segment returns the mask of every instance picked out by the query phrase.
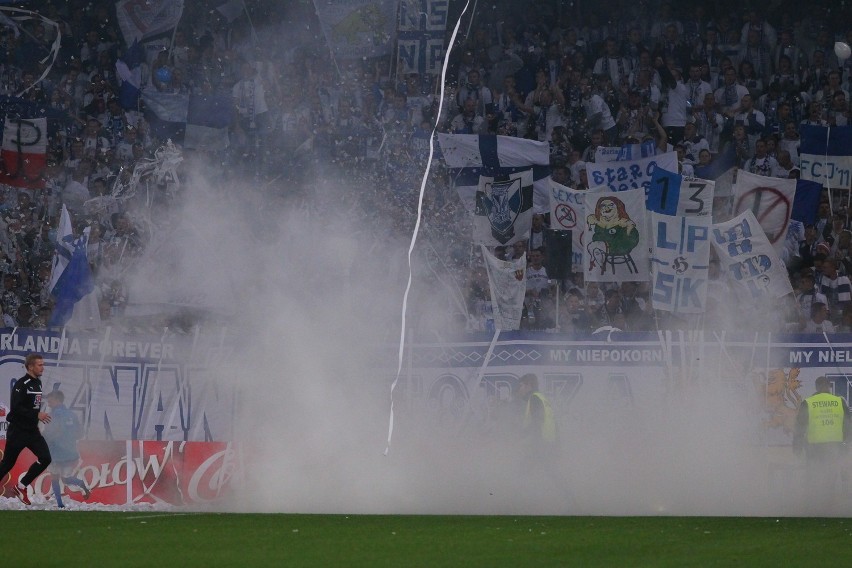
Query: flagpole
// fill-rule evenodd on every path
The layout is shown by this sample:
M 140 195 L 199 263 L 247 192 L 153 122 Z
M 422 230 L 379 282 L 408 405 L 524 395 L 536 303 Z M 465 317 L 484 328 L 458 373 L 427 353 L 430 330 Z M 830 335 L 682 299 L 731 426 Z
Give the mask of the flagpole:
M 561 290 L 561 280 L 557 279 L 556 284 L 556 308 L 554 328 L 559 329 L 559 313 Z
M 322 31 L 329 49 L 331 60 L 337 72 L 338 78 L 342 77 L 338 64 L 335 57 L 334 50 L 333 46 L 328 35 L 325 30 L 325 28 L 322 24 L 322 20 L 318 9 L 316 4 L 316 0 L 312 0 L 315 8 L 315 13 L 320 24 L 320 28 Z
M 172 62 L 172 65 L 174 65 L 173 56 L 173 52 L 176 35 L 177 30 L 178 28 L 177 24 L 176 24 L 171 37 L 169 49 L 169 60 L 173 61 Z
M 831 215 L 834 215 L 833 200 L 830 182 L 827 175 L 825 178 L 825 186 L 828 190 L 829 203 Z M 825 161 L 824 163 L 828 163 L 828 146 L 829 144 L 831 127 L 829 125 L 826 129 L 826 139 L 825 146 L 826 150 Z
M 390 52 L 389 72 L 391 84 L 395 84 L 394 81 L 399 81 L 399 59 L 398 55 L 399 51 L 398 36 L 401 4 L 401 3 L 401 2 L 397 4 L 396 17 L 396 25 L 394 31 L 394 38 Z
M 474 4 L 471 12 L 470 19 L 464 41 L 466 42 L 468 40 L 470 32 L 471 32 L 472 25 L 476 11 L 478 0 L 474 0 Z
M 243 8 L 247 16 L 250 25 L 254 47 L 257 47 L 258 41 L 256 31 L 246 4 L 244 0 L 242 2 Z

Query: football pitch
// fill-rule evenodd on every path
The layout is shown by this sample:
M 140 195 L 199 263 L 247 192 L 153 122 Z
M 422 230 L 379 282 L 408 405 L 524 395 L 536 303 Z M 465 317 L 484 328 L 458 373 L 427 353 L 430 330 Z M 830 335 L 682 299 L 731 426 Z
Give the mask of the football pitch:
M 852 520 L 841 518 L 595 517 L 336 515 L 24 511 L 4 511 L 0 513 L 2 565 L 19 567 L 74 566 L 98 567 L 173 566 L 362 566 L 366 567 L 401 566 L 669 566 L 673 567 L 696 566 L 813 566 L 827 559 L 832 566 L 847 565 L 852 558 Z

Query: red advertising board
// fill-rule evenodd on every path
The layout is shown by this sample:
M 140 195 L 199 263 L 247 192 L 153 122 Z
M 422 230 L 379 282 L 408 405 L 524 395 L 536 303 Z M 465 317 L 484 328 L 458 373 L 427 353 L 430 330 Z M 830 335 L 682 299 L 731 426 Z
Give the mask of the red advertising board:
M 216 501 L 227 492 L 231 478 L 237 467 L 236 454 L 231 443 L 216 442 L 99 441 L 80 441 L 78 447 L 82 458 L 76 475 L 84 480 L 92 492 L 88 502 L 115 505 L 166 503 L 174 505 L 197 504 Z M 13 497 L 12 484 L 22 477 L 35 458 L 29 451 L 25 450 L 10 474 L 0 481 L 0 496 Z M 51 472 L 49 470 L 35 481 L 32 490 L 37 499 L 51 494 Z M 64 499 L 82 500 L 81 493 L 75 490 L 65 492 Z M 5 447 L 5 440 L 0 440 L 0 453 Z

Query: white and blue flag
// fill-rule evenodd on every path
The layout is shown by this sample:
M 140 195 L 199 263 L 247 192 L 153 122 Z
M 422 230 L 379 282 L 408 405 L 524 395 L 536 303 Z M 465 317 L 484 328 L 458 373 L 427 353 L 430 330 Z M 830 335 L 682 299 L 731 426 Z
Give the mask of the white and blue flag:
M 523 170 L 532 169 L 533 187 L 533 213 L 548 213 L 550 207 L 549 156 L 549 143 L 512 137 L 491 135 L 448 134 L 438 133 L 438 140 L 443 158 L 450 171 L 450 176 L 462 202 L 468 211 L 473 215 L 476 204 L 476 193 L 479 187 L 479 176 L 493 177 L 508 176 Z
M 726 222 L 712 225 L 712 243 L 720 260 L 723 272 L 727 274 L 730 281 L 734 282 L 744 299 L 765 297 L 778 298 L 793 292 L 789 276 L 778 255 L 751 209 L 747 209 L 736 217 Z

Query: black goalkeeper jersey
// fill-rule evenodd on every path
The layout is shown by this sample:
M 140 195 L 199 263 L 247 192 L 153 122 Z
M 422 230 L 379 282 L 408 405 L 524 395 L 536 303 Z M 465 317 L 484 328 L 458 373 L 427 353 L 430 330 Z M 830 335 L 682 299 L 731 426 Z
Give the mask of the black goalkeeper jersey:
M 42 384 L 40 379 L 26 375 L 16 381 L 11 389 L 10 411 L 6 419 L 10 423 L 21 430 L 38 431 L 38 415 L 41 410 L 42 402 Z

